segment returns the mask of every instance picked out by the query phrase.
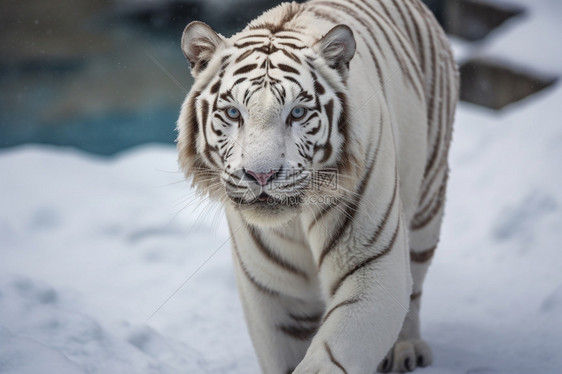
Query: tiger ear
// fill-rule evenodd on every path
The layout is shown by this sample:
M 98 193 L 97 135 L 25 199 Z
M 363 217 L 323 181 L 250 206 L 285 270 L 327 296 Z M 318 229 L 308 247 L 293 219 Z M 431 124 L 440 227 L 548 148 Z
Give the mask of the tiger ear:
M 207 64 L 218 49 L 224 45 L 225 41 L 223 37 L 215 32 L 212 28 L 203 22 L 193 21 L 187 25 L 183 32 L 181 43 L 181 47 L 184 55 L 189 62 L 191 67 L 191 74 L 195 77 L 206 68 Z
M 356 44 L 351 28 L 343 24 L 341 24 L 334 27 L 315 44 L 314 48 L 325 60 L 330 67 L 338 70 L 341 74 L 345 74 L 349 68 L 349 63 L 355 54 Z

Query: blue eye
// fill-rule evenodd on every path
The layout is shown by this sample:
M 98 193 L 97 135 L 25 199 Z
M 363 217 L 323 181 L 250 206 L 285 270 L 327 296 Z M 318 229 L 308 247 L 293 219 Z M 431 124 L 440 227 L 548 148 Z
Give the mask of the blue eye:
M 303 107 L 299 106 L 292 109 L 291 114 L 292 119 L 293 119 L 297 120 L 303 118 L 306 113 L 306 109 Z
M 234 107 L 229 107 L 224 110 L 229 118 L 235 120 L 239 119 L 241 114 L 239 110 Z

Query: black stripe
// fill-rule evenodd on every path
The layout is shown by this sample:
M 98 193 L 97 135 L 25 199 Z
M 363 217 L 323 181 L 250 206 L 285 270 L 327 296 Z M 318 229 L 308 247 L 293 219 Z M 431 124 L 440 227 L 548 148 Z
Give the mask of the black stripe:
M 221 83 L 221 79 L 220 79 L 211 87 L 210 92 L 212 94 L 213 94 L 217 93 L 220 87 Z
M 292 31 L 294 30 L 284 28 L 289 23 L 297 16 L 303 11 L 303 7 L 299 4 L 295 4 L 293 3 L 286 11 L 283 16 L 278 22 L 278 24 L 274 24 L 270 22 L 266 22 L 259 24 L 250 24 L 249 28 L 250 30 L 263 29 L 268 29 L 274 34 L 285 31 Z
M 215 128 L 213 124 L 211 124 L 211 129 L 216 135 L 220 137 L 220 136 L 224 135 L 223 134 L 222 130 L 218 129 Z
M 290 336 L 295 339 L 305 341 L 310 339 L 315 334 L 317 330 L 316 326 L 311 327 L 307 327 L 291 325 L 278 325 L 277 328 L 282 332 Z
M 309 115 L 305 122 L 303 126 L 306 128 L 310 125 L 312 119 L 320 117 L 318 112 L 313 112 L 313 113 Z M 320 122 L 318 122 L 319 124 L 320 126 Z M 316 102 L 318 102 L 317 100 Z
M 445 179 L 443 183 L 438 191 L 438 195 L 436 203 L 429 213 L 425 217 L 422 221 L 413 221 L 410 227 L 412 230 L 416 231 L 421 229 L 428 225 L 437 215 L 440 211 L 443 205 L 445 199 L 446 187 L 446 179 L 447 174 L 445 174 Z
M 302 91 L 298 94 L 297 98 L 307 102 L 316 101 L 314 96 L 304 90 L 300 90 Z
M 324 150 L 322 157 L 319 163 L 325 163 L 330 157 L 332 153 L 332 148 L 331 141 L 333 122 L 334 108 L 334 104 L 333 99 L 330 99 L 327 104 L 324 105 L 324 111 L 326 114 L 328 121 L 327 139 L 324 144 L 314 146 L 313 159 L 318 150 Z
M 249 72 L 256 68 L 257 66 L 257 64 L 248 64 L 236 70 L 233 74 L 233 76 Z
M 438 189 L 434 192 L 430 199 L 426 200 L 427 199 L 420 199 L 420 204 L 418 205 L 418 209 L 414 217 L 414 220 L 418 220 L 426 214 L 435 203 L 437 200 L 441 192 L 440 192 L 443 187 L 444 189 L 444 183 L 441 183 L 441 184 Z M 432 182 L 430 186 L 433 184 Z
M 336 95 L 341 103 L 341 107 L 342 107 L 340 116 L 338 119 L 338 131 L 344 135 L 346 142 L 344 143 L 347 143 L 347 130 L 346 132 L 347 127 L 348 113 L 347 96 L 342 92 L 337 92 Z
M 436 161 L 437 167 L 435 167 L 431 176 L 427 179 L 428 185 L 427 190 L 432 185 L 437 177 L 443 169 L 447 168 L 447 157 L 450 146 L 452 131 L 452 121 L 454 108 L 451 102 L 450 91 L 450 82 L 443 79 L 445 94 L 441 93 L 442 101 L 445 100 L 445 110 L 440 105 L 440 126 L 444 126 L 443 137 L 437 136 L 436 142 L 439 142 L 440 150 Z M 442 71 L 442 79 L 445 75 L 445 71 Z M 425 191 L 425 196 L 428 191 Z
M 196 141 L 199 131 L 199 127 L 197 117 L 197 111 L 196 102 L 202 92 L 196 91 L 191 96 L 188 103 L 189 113 L 187 120 L 190 128 L 189 137 L 186 141 L 186 145 L 185 149 L 191 157 L 197 157 L 197 152 Z
M 258 282 L 254 277 L 248 270 L 242 260 L 239 252 L 233 235 L 231 235 L 232 246 L 239 264 L 244 274 L 249 281 L 261 292 L 267 294 L 271 296 L 277 296 L 281 295 L 278 292 L 271 289 Z M 232 234 L 232 230 L 231 231 Z
M 395 181 L 393 190 L 393 194 L 390 202 L 380 222 L 377 224 L 375 232 L 371 236 L 367 242 L 366 246 L 372 246 L 378 239 L 380 235 L 387 223 L 390 217 L 391 212 L 396 200 L 398 187 L 398 178 L 396 173 L 395 176 Z
M 302 40 L 301 39 L 294 36 L 287 35 L 283 35 L 278 33 L 275 35 L 275 39 L 289 39 L 296 40 L 300 42 L 302 42 Z
M 246 58 L 253 53 L 253 50 L 250 49 L 241 54 L 235 61 L 235 63 L 239 63 L 240 62 Z
M 324 110 L 328 119 L 328 124 L 329 128 L 328 133 L 329 139 L 331 136 L 331 132 L 333 117 L 333 110 L 334 104 L 333 99 L 330 99 L 324 106 Z
M 292 82 L 299 86 L 299 87 L 302 91 L 302 86 L 300 82 L 294 78 L 290 76 L 283 76 L 283 78 Z
M 243 82 L 247 79 L 246 77 L 242 77 L 238 79 L 233 83 L 232 88 L 239 84 Z
M 420 298 L 422 294 L 422 292 L 420 291 L 416 293 L 412 293 L 410 296 L 410 300 L 411 302 L 415 300 Z
M 425 185 L 420 198 L 419 201 L 420 201 L 419 205 L 425 204 L 425 202 L 430 191 L 435 181 L 435 179 L 441 172 L 445 170 L 446 171 L 448 163 L 447 164 L 447 159 L 446 157 L 441 160 L 441 161 L 438 167 L 434 169 L 434 171 L 431 177 L 425 178 L 423 182 Z
M 317 126 L 310 130 L 305 133 L 308 135 L 312 135 L 312 136 L 317 134 L 321 127 L 322 127 L 321 124 L 318 124 Z
M 341 363 L 337 360 L 335 358 L 327 342 L 325 342 L 325 348 L 332 363 L 340 369 L 342 370 L 344 374 L 348 374 L 346 370 Z
M 369 165 L 357 189 L 356 193 L 353 197 L 353 201 L 346 206 L 344 220 L 335 230 L 329 243 L 320 254 L 318 262 L 318 266 L 321 267 L 326 256 L 334 249 L 341 238 L 342 233 L 347 229 L 352 222 L 358 209 L 366 188 L 368 180 L 369 180 L 376 162 L 378 151 L 377 153 Z
M 357 303 L 357 302 L 361 301 L 361 299 L 357 297 L 353 297 L 355 298 L 351 298 L 339 303 L 333 307 L 327 312 L 322 320 L 322 325 L 326 322 L 333 312 L 339 308 Z
M 440 171 L 444 170 L 443 178 L 440 185 L 438 190 L 433 194 L 429 201 L 429 203 L 425 204 L 421 210 L 417 212 L 413 219 L 411 224 L 411 228 L 418 230 L 424 227 L 431 222 L 432 219 L 438 214 L 440 209 L 443 204 L 445 199 L 446 189 L 446 185 L 448 177 L 447 162 L 446 156 L 443 160 L 442 164 L 439 168 Z M 429 183 L 428 189 L 433 183 L 433 179 L 430 185 Z
M 325 143 L 327 144 L 321 145 L 316 145 L 314 146 L 312 158 L 315 156 L 319 149 L 323 151 L 322 159 L 318 161 L 320 162 L 318 163 L 326 163 L 329 159 L 331 156 L 333 152 L 333 148 L 330 142 Z
M 201 121 L 202 131 L 204 138 L 204 149 L 203 154 L 209 162 L 215 167 L 219 168 L 219 166 L 212 156 L 213 151 L 214 152 L 218 153 L 218 149 L 214 146 L 212 148 L 209 144 L 207 136 L 208 116 L 209 114 L 210 104 L 207 100 L 203 99 L 201 102 L 201 107 L 202 115 Z
M 244 48 L 250 46 L 259 44 L 263 44 L 265 42 L 262 40 L 258 41 L 250 41 L 240 44 L 236 44 L 234 45 L 238 48 Z
M 437 72 L 438 63 L 436 50 L 435 49 L 435 43 L 434 38 L 433 31 L 428 23 L 427 18 L 423 17 L 426 25 L 426 29 L 428 33 L 429 40 L 431 61 L 433 69 L 432 75 L 429 80 L 430 84 L 430 93 L 428 99 L 428 132 L 429 132 L 433 123 L 434 111 L 436 96 L 436 90 L 437 84 L 435 83 Z
M 347 278 L 353 275 L 360 270 L 363 269 L 372 264 L 390 252 L 393 247 L 399 232 L 400 224 L 400 216 L 398 218 L 395 230 L 391 239 L 387 246 L 380 252 L 375 255 L 368 258 L 356 265 L 350 270 L 343 275 L 333 286 L 331 291 L 331 295 L 334 296 L 338 290 L 340 288 Z
M 221 167 L 218 164 L 212 156 L 214 154 L 218 154 L 220 158 L 220 155 L 217 148 L 206 145 L 205 150 L 204 148 L 203 154 L 212 166 L 218 169 Z
M 266 23 L 255 25 L 250 25 L 249 28 L 251 30 L 259 30 L 263 29 L 268 30 L 273 34 L 274 34 L 281 31 L 290 31 L 292 30 L 287 30 L 284 28 L 284 24 L 280 23 L 279 24 L 275 24 L 267 22 L 264 22 Z
M 285 184 L 286 185 L 278 186 L 276 187 L 275 191 L 281 191 L 291 189 L 301 184 L 304 179 L 305 181 L 306 177 L 303 177 L 299 179 L 295 179 L 293 182 Z
M 359 164 L 359 160 L 355 160 L 352 162 L 349 155 L 347 147 L 349 142 L 349 138 L 348 113 L 349 113 L 347 100 L 347 96 L 342 92 L 337 92 L 336 95 L 340 101 L 342 107 L 340 115 L 338 119 L 338 130 L 343 136 L 344 140 L 343 142 L 344 146 L 337 162 L 337 167 L 339 172 L 343 173 L 347 170 L 353 165 Z
M 319 323 L 322 317 L 322 314 L 306 315 L 297 315 L 290 313 L 289 315 L 291 319 L 298 322 L 313 323 Z
M 410 260 L 411 262 L 420 263 L 424 263 L 430 260 L 434 255 L 437 245 L 433 247 L 422 251 L 418 251 L 410 250 Z
M 300 64 L 302 63 L 299 57 L 292 53 L 284 49 L 280 49 L 280 50 L 283 54 L 297 63 Z
M 240 41 L 244 39 L 252 38 L 256 37 L 256 38 L 260 37 L 263 38 L 267 38 L 271 35 L 267 34 L 250 34 L 248 35 L 243 36 L 237 41 Z
M 443 128 L 443 97 L 439 102 L 437 110 L 437 133 L 435 137 L 435 142 L 429 159 L 426 165 L 424 173 L 424 178 L 428 176 L 430 171 L 433 167 L 437 159 L 438 152 L 441 146 L 441 139 Z M 443 72 L 440 68 L 439 72 L 440 92 L 438 93 L 443 94 L 445 86 L 445 81 L 443 78 Z M 437 78 L 433 77 L 433 81 Z
M 319 82 L 317 77 L 316 74 L 312 73 L 312 75 L 314 82 L 314 88 L 316 93 L 321 96 L 322 95 L 324 95 L 326 91 L 323 85 Z
M 296 44 L 287 42 L 280 42 L 277 44 L 284 46 L 294 49 L 299 50 L 301 50 L 307 47 L 303 46 L 297 46 Z
M 242 186 L 239 185 L 235 183 L 230 179 L 232 178 L 226 178 L 228 179 L 223 179 L 226 185 L 228 185 L 233 188 L 237 190 L 239 190 Z
M 213 115 L 213 117 L 219 119 L 222 123 L 223 121 L 223 126 L 225 127 L 229 126 L 229 121 L 227 120 L 226 119 L 221 112 L 215 112 Z
M 278 68 L 283 71 L 296 74 L 299 74 L 299 71 L 296 69 L 288 65 L 280 63 L 280 64 L 277 65 Z
M 232 94 L 232 90 L 231 88 L 224 92 L 219 95 L 219 96 L 221 100 L 228 101 L 230 99 L 232 99 L 233 101 L 234 98 Z
M 307 280 L 308 276 L 304 271 L 297 268 L 294 265 L 290 264 L 280 257 L 265 244 L 261 238 L 259 233 L 257 229 L 252 226 L 248 226 L 248 231 L 254 243 L 261 253 L 272 262 L 285 270 L 301 277 Z
M 244 95 L 243 102 L 243 104 L 247 107 L 250 100 L 254 93 L 257 92 L 254 88 L 254 90 L 247 89 Z
M 205 145 L 208 145 L 208 142 L 206 134 L 206 129 L 207 119 L 209 111 L 209 107 L 210 105 L 208 101 L 204 99 L 202 100 L 201 101 L 201 121 L 202 131 L 205 141 Z

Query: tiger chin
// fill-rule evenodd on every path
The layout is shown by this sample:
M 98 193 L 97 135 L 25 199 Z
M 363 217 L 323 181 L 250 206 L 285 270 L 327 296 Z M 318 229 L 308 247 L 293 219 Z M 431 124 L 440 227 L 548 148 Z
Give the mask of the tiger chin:
M 419 314 L 423 282 L 439 240 L 448 176 L 448 153 L 459 86 L 456 66 L 446 37 L 431 14 L 419 0 L 313 0 L 303 4 L 284 3 L 263 14 L 234 36 L 227 39 L 202 22 L 191 22 L 183 32 L 181 46 L 195 80 L 183 104 L 178 121 L 178 158 L 181 169 L 200 193 L 223 204 L 230 231 L 234 268 L 247 326 L 263 373 L 272 374 L 406 372 L 432 364 L 431 349 L 421 336 Z

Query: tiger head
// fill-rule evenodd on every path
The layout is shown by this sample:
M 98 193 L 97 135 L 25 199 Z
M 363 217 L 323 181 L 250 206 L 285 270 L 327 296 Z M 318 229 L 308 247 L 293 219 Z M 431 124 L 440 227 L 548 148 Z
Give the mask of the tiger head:
M 338 195 L 333 184 L 351 165 L 346 123 L 346 89 L 345 84 L 350 62 L 355 52 L 355 42 L 351 29 L 344 25 L 336 26 L 321 38 L 314 39 L 294 29 L 264 25 L 252 25 L 227 40 L 202 22 L 192 22 L 185 29 L 182 39 L 182 50 L 190 65 L 195 81 L 182 107 L 178 123 L 178 139 L 179 163 L 186 175 L 200 191 L 237 208 L 248 222 L 259 225 L 275 225 L 289 220 L 308 203 L 320 205 L 328 201 L 322 197 Z

